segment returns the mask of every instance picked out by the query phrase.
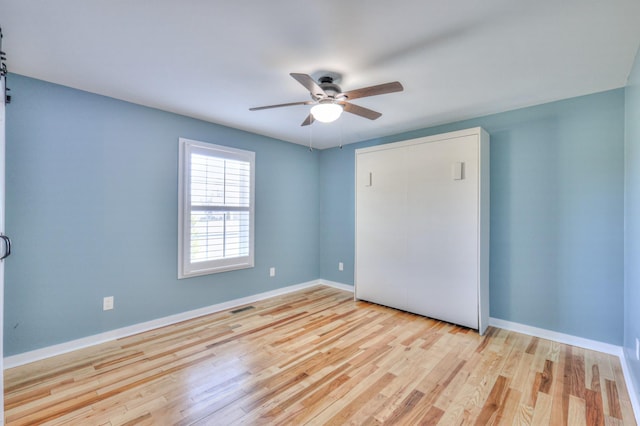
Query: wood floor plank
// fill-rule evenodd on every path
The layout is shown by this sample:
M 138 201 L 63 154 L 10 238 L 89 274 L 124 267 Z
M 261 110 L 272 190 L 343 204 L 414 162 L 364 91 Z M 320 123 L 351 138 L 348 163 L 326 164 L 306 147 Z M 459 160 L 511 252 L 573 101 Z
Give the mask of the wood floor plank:
M 533 425 L 553 425 L 568 424 L 564 420 L 560 423 L 556 423 L 552 416 L 552 412 L 553 398 L 548 395 L 540 392 L 536 399 L 536 404 L 533 411 L 533 415 L 531 423 Z
M 588 423 L 587 418 L 585 412 L 585 400 L 577 397 L 571 394 L 569 398 L 568 413 L 568 420 L 567 425 L 574 426 L 598 425 L 601 423 Z M 594 421 L 596 419 L 589 419 L 590 421 Z
M 477 418 L 475 423 L 477 426 L 481 426 L 494 423 L 499 409 L 502 406 L 508 390 L 508 378 L 499 375 L 493 386 L 489 395 L 482 408 Z
M 504 402 L 505 403 L 501 404 L 498 410 L 497 420 L 496 424 L 506 424 L 510 425 L 518 422 L 519 417 L 518 415 L 518 411 L 520 407 L 521 392 L 517 390 L 510 387 L 507 391 Z
M 606 386 L 606 390 L 609 410 L 608 411 L 610 416 L 615 418 L 622 419 L 622 414 L 616 384 L 614 381 L 609 380 L 605 380 Z
M 217 425 L 252 424 L 297 425 L 307 424 L 410 425 L 498 424 L 513 425 L 636 425 L 620 362 L 616 357 L 491 327 L 483 337 L 470 329 L 353 299 L 353 294 L 321 285 L 87 348 L 5 371 L 5 411 L 7 425 Z
M 605 414 L 603 409 L 602 400 L 599 393 L 593 390 L 587 389 L 585 395 L 585 400 L 582 401 L 585 406 L 585 416 L 586 424 L 596 426 L 604 426 L 605 422 Z

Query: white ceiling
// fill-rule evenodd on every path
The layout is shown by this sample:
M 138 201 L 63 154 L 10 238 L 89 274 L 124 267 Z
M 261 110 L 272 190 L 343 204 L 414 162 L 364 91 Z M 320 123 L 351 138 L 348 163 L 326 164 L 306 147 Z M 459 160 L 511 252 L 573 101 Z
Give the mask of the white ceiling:
M 355 0 L 179 0 L 0 0 L 0 24 L 4 33 L 3 45 L 11 72 L 141 104 L 317 148 L 325 148 L 502 111 L 607 90 L 624 86 L 640 42 L 640 1 L 636 0 Z M 354 100 L 354 103 L 384 113 L 376 122 L 346 113 L 335 123 L 300 127 L 309 110 L 308 105 L 251 112 L 249 107 L 309 100 L 309 93 L 288 74 L 292 72 L 315 74 L 321 69 L 341 73 L 343 91 L 398 80 L 404 85 L 404 92 Z

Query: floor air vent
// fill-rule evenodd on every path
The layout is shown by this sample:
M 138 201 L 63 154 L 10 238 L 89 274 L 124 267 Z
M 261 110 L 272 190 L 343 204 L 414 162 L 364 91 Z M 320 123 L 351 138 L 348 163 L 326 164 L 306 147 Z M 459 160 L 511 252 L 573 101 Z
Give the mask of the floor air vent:
M 231 311 L 232 314 L 235 314 L 256 308 L 253 306 L 247 306 L 245 307 L 244 307 Z

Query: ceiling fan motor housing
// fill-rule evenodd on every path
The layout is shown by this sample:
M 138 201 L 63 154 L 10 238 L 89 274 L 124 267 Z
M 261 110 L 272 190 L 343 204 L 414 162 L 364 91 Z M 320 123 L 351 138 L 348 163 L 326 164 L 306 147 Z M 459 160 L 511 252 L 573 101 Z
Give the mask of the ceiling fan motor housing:
M 318 79 L 319 85 L 323 90 L 328 97 L 332 99 L 337 99 L 336 96 L 342 93 L 341 87 L 334 83 L 333 77 L 329 76 L 323 76 Z M 324 94 L 316 93 L 312 96 L 315 100 L 319 100 L 325 98 Z

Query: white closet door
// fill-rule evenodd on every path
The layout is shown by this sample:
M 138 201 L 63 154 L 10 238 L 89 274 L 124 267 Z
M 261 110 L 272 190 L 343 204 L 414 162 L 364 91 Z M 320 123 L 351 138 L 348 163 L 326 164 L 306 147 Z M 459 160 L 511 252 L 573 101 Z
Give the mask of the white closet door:
M 407 271 L 412 271 L 406 282 L 409 294 L 407 310 L 473 328 L 478 328 L 478 137 L 474 135 L 415 145 L 407 147 L 408 193 L 407 212 L 404 222 L 409 229 L 410 237 L 407 241 Z
M 406 286 L 404 286 L 407 255 L 407 229 L 406 225 L 407 203 L 407 185 L 406 150 L 390 149 L 357 155 L 356 177 L 356 298 L 403 309 L 407 306 L 408 295 Z
M 476 329 L 483 334 L 488 324 L 489 312 L 488 268 L 489 236 L 489 135 L 481 127 L 356 150 L 356 263 L 355 298 L 370 301 Z

